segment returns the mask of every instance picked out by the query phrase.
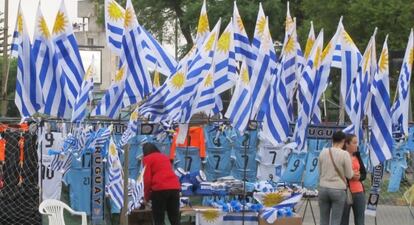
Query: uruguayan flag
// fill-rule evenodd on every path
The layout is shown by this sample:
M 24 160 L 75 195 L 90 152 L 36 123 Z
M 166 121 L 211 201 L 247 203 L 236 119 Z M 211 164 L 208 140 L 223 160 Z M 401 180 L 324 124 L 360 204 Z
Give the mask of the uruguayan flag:
M 29 36 L 20 3 L 17 15 L 16 27 L 13 35 L 13 39 L 11 47 L 11 55 L 17 57 L 18 57 L 18 64 L 16 84 L 15 104 L 19 110 L 22 117 L 28 117 L 36 113 L 40 109 L 42 102 L 42 98 L 41 94 L 40 85 L 36 76 L 35 66 L 33 61 L 33 57 L 31 49 L 31 45 Z
M 265 36 L 266 35 L 265 30 L 268 25 L 267 23 L 267 19 L 264 12 L 261 1 L 259 4 L 259 9 L 256 22 L 254 34 L 253 39 L 251 46 L 253 54 L 253 55 L 257 56 L 260 51 L 260 46 Z M 254 60 L 256 61 L 250 61 L 253 63 L 257 61 L 258 59 Z M 251 66 L 253 65 L 248 65 Z
M 127 128 L 122 135 L 121 139 L 118 144 L 118 146 L 122 147 L 127 144 L 129 140 L 137 135 L 138 131 L 138 108 L 139 110 L 138 106 L 132 113 L 129 120 Z
M 73 108 L 76 99 L 80 90 L 83 77 L 84 77 L 84 68 L 81 59 L 79 51 L 78 46 L 69 17 L 63 0 L 56 17 L 53 29 L 53 40 L 55 45 L 55 49 L 57 56 L 57 64 L 58 62 L 57 71 L 58 74 L 63 74 L 65 95 L 66 95 L 69 105 L 69 106 Z
M 110 145 L 109 143 L 108 165 L 108 182 L 106 185 L 106 190 L 110 197 L 114 203 L 118 208 L 122 208 L 123 206 L 123 199 L 124 195 L 123 186 L 123 178 L 122 167 L 121 163 L 116 146 L 111 137 Z
M 124 26 L 125 10 L 114 0 L 105 0 L 105 23 L 107 43 L 109 48 L 113 51 L 119 56 L 121 55 L 122 43 L 122 39 L 124 30 Z
M 233 127 L 240 131 L 240 133 L 243 133 L 248 124 L 249 119 L 252 106 L 251 92 L 251 88 L 249 84 L 249 72 L 246 61 L 243 61 L 238 78 L 236 87 L 231 100 L 229 106 L 225 115 L 225 117 L 229 119 Z
M 235 57 L 237 61 L 245 61 L 254 60 L 257 58 L 253 57 L 253 56 L 250 43 L 249 37 L 248 37 L 244 27 L 243 22 L 238 10 L 237 6 L 236 1 L 234 1 L 233 16 L 234 41 L 235 51 Z
M 124 94 L 125 83 L 126 77 L 126 67 L 124 64 L 117 72 L 111 85 L 105 93 L 101 100 L 91 114 L 93 116 L 101 115 L 103 116 L 107 116 L 111 118 L 116 118 L 119 114 L 122 105 L 122 101 Z
M 34 41 L 32 49 L 36 70 L 36 75 L 40 82 L 43 105 L 39 111 L 41 113 L 56 117 L 63 118 L 68 107 L 66 98 L 63 90 L 64 84 L 61 73 L 56 73 L 57 60 L 54 47 L 52 43 L 51 36 L 45 19 L 42 14 L 40 7 L 40 1 L 39 3 L 35 24 Z
M 144 196 L 144 179 L 143 179 L 146 167 L 144 167 L 141 172 L 141 174 L 135 182 L 132 182 L 132 197 L 129 202 L 128 205 L 128 213 L 132 212 L 135 209 L 140 207 L 141 205 L 141 200 L 143 200 Z
M 250 79 L 250 86 L 252 93 L 252 102 L 253 104 L 251 113 L 250 118 L 254 119 L 260 108 L 264 97 L 272 78 L 272 74 L 273 74 L 276 67 L 276 62 L 272 59 L 272 55 L 275 55 L 272 40 L 267 22 L 265 22 L 260 48 L 253 71 L 253 73 Z
M 407 136 L 409 135 L 408 130 L 409 111 L 410 87 L 410 83 L 412 70 L 412 66 L 414 62 L 414 38 L 413 29 L 411 29 L 407 46 L 397 85 L 397 90 L 398 96 L 392 107 L 393 131 L 401 133 Z
M 87 104 L 91 102 L 92 101 L 92 97 L 91 97 L 93 89 L 93 76 L 95 75 L 96 71 L 95 67 L 94 66 L 94 58 L 92 58 L 91 63 L 91 64 L 88 68 L 84 76 L 84 78 L 73 109 L 71 122 L 82 122 L 85 118 L 87 114 Z
M 197 28 L 196 40 L 196 44 L 197 46 L 201 46 L 207 38 L 209 34 L 210 31 L 208 18 L 206 6 L 206 0 L 203 0 L 203 4 L 200 13 L 200 15 Z
M 139 26 L 133 6 L 131 0 L 128 0 L 126 5 L 124 27 L 125 27 L 124 34 L 122 42 L 122 46 L 121 61 L 127 65 L 127 74 L 123 104 L 124 107 L 134 104 L 138 103 L 153 91 L 151 79 L 149 74 L 147 65 L 145 63 L 143 53 L 144 52 L 141 44 L 142 40 L 139 34 Z
M 369 124 L 371 125 L 371 129 L 369 143 L 369 148 L 371 152 L 370 156 L 373 167 L 384 162 L 392 157 L 391 151 L 393 146 L 392 127 L 392 122 L 390 108 L 389 81 L 389 63 L 387 41 L 388 35 L 385 40 L 374 78 L 370 90 L 372 96 L 370 100 L 370 114 L 368 114 Z M 375 39 L 373 39 L 372 52 L 375 52 Z

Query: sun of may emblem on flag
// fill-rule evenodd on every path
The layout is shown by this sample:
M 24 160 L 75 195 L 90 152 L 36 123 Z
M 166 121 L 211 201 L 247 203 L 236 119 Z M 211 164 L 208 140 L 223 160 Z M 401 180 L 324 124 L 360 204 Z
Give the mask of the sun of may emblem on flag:
M 203 211 L 201 214 L 203 218 L 206 222 L 212 223 L 216 222 L 219 217 L 220 213 L 218 210 L 205 210 L 207 211 Z
M 383 72 L 387 70 L 388 68 L 388 51 L 385 49 L 383 49 L 381 55 L 379 64 L 379 68 L 381 72 Z
M 263 196 L 262 202 L 265 207 L 272 207 L 278 204 L 283 201 L 283 196 L 280 194 L 276 192 L 272 192 L 274 193 L 268 193 Z
M 285 47 L 285 50 L 287 54 L 290 54 L 294 52 L 295 46 L 294 40 L 292 36 L 293 35 L 289 36 L 288 40 Z
M 131 113 L 130 120 L 133 120 L 134 121 L 138 119 L 138 113 L 139 112 L 135 111 Z
M 345 41 L 350 44 L 354 44 L 353 40 L 352 39 L 348 33 L 344 30 L 342 33 Z
M 247 68 L 243 67 L 241 72 L 240 74 L 242 82 L 246 85 L 250 84 L 249 83 L 249 76 Z
M 371 49 L 372 48 L 368 49 L 367 56 L 368 57 L 364 58 L 363 67 L 363 72 L 366 72 L 367 71 L 367 67 L 371 57 Z
M 330 41 L 325 48 L 322 53 L 322 57 L 321 59 L 322 61 L 326 59 L 325 58 L 331 49 L 332 48 L 332 44 L 331 41 Z
M 185 79 L 184 73 L 180 72 L 177 73 L 173 76 L 171 80 L 171 84 L 173 87 L 177 89 L 181 89 L 184 85 Z
M 199 35 L 205 34 L 207 31 L 208 33 L 209 27 L 207 14 L 203 13 L 200 17 L 197 30 Z
M 264 32 L 266 24 L 266 19 L 263 15 L 258 21 L 256 25 L 256 26 L 258 29 L 258 33 L 261 37 L 264 33 Z
M 205 46 L 205 51 L 209 51 L 213 50 L 212 47 L 213 49 L 213 45 L 216 37 L 216 33 L 212 33 L 214 34 L 210 35 L 210 37 Z
M 408 63 L 411 65 L 414 63 L 414 48 L 411 48 L 410 50 Z
M 230 32 L 226 32 L 222 34 L 219 40 L 217 48 L 218 48 L 218 50 L 225 53 L 229 51 L 230 45 Z
M 134 18 L 133 12 L 131 8 L 127 8 L 125 11 L 124 22 L 124 27 L 127 28 L 131 26 L 133 22 L 133 16 Z
M 321 49 L 319 46 L 316 51 L 316 54 L 314 64 L 314 68 L 318 69 L 319 66 L 321 62 L 321 55 L 324 53 L 321 53 Z
M 22 14 L 19 14 L 17 18 L 18 29 L 19 33 L 22 33 L 23 31 L 23 18 Z
M 109 4 L 107 9 L 108 13 L 110 19 L 116 21 L 123 19 L 124 19 L 124 15 L 122 11 L 118 6 L 116 2 L 112 1 Z
M 88 68 L 84 76 L 84 80 L 90 79 L 93 75 L 94 71 L 94 69 L 93 64 L 91 64 Z
M 241 18 L 240 15 L 237 15 L 236 22 L 238 27 L 240 31 L 243 31 L 244 30 L 244 26 Z
M 121 81 L 124 76 L 125 72 L 125 66 L 124 66 L 120 68 L 117 72 L 115 76 L 115 82 L 117 82 Z
M 48 38 L 50 37 L 50 33 L 48 28 L 47 25 L 47 24 L 43 16 L 41 16 L 38 21 L 38 26 L 41 33 L 43 37 Z
M 209 87 L 212 86 L 213 82 L 213 77 L 211 73 L 209 73 L 205 79 L 204 84 L 205 87 Z
M 59 11 L 57 14 L 55 21 L 55 23 L 53 29 L 53 33 L 56 34 L 60 33 L 64 31 L 66 27 L 68 22 L 65 16 L 64 12 Z

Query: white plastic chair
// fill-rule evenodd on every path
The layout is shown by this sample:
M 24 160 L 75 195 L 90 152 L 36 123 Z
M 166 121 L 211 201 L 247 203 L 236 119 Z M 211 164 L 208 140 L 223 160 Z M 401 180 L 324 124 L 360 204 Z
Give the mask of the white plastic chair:
M 87 225 L 87 216 L 85 212 L 79 212 L 72 210 L 69 206 L 62 202 L 58 200 L 50 199 L 46 200 L 44 200 L 39 206 L 39 212 L 44 215 L 48 215 L 49 225 L 65 225 L 63 212 L 64 210 L 65 209 L 71 213 L 73 215 L 77 215 L 82 217 L 82 224 L 80 225 Z

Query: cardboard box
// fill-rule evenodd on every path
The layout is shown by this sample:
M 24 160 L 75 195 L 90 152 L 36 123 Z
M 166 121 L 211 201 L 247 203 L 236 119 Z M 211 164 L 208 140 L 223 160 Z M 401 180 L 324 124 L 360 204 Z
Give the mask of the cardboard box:
M 302 225 L 302 218 L 300 217 L 283 217 L 278 219 L 274 222 L 270 224 L 271 223 L 267 223 L 264 219 L 259 216 L 259 225 Z

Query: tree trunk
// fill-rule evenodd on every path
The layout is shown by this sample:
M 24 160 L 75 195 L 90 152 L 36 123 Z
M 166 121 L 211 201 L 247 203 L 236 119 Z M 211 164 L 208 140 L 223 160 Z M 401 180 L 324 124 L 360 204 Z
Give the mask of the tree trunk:
M 189 25 L 184 23 L 183 16 L 184 13 L 181 7 L 180 6 L 181 1 L 172 1 L 175 2 L 171 4 L 173 4 L 172 7 L 178 18 L 180 26 L 181 31 L 183 35 L 186 40 L 187 44 L 187 48 L 188 48 L 192 47 L 194 43 L 191 34 L 191 29 Z

